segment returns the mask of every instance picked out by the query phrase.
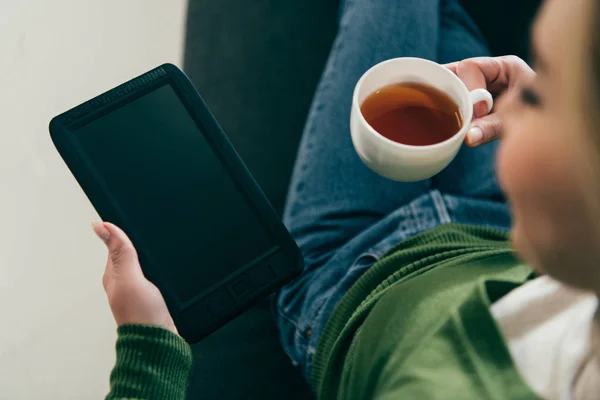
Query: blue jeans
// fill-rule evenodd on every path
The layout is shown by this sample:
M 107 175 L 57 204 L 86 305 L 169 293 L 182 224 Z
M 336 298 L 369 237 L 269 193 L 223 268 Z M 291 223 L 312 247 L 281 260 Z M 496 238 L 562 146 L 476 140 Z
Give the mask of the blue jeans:
M 475 149 L 463 147 L 453 162 L 441 173 L 428 180 L 411 183 L 401 183 L 388 180 L 373 173 L 359 159 L 352 145 L 349 130 L 349 119 L 353 89 L 360 76 L 374 64 L 390 58 L 406 56 L 419 57 L 446 63 L 489 53 L 477 28 L 456 0 L 346 0 L 340 7 L 339 30 L 313 101 L 299 150 L 286 205 L 284 221 L 300 248 L 305 260 L 305 273 L 279 291 L 275 301 L 277 322 L 283 347 L 295 365 L 300 366 L 305 377 L 309 376 L 312 359 L 320 336 L 332 311 L 354 282 L 393 245 L 413 235 L 449 222 L 483 225 L 506 229 L 510 226 L 509 210 L 498 187 L 494 171 L 495 143 Z

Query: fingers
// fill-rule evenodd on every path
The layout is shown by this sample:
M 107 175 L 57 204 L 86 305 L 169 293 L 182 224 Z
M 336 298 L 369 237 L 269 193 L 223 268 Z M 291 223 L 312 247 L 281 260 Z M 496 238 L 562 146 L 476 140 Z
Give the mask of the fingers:
M 470 91 L 482 88 L 488 90 L 492 95 L 496 96 L 513 87 L 529 80 L 535 76 L 535 72 L 522 60 L 515 56 L 504 56 L 502 57 L 481 57 L 468 59 L 446 65 L 448 69 L 459 77 Z M 497 113 L 487 116 L 487 106 L 483 101 L 474 105 L 474 121 L 465 141 L 470 146 L 476 146 L 497 138 L 500 134 L 501 126 Z
M 471 147 L 476 147 L 497 139 L 501 136 L 501 132 L 502 126 L 501 121 L 497 114 L 492 114 L 478 119 L 472 123 L 465 140 L 466 144 Z
M 451 64 L 446 66 L 462 80 L 470 92 L 476 89 L 485 89 L 493 93 L 492 87 L 496 86 L 498 77 L 502 68 L 502 64 L 497 58 L 483 57 L 478 58 L 474 58 Z M 474 114 L 474 118 L 479 118 L 488 114 L 487 106 L 485 102 L 479 102 L 473 106 Z
M 470 91 L 480 88 L 487 89 L 487 82 L 486 77 L 483 72 L 480 68 L 477 59 L 469 59 L 459 63 L 456 67 L 456 74 L 465 84 Z
M 445 67 L 455 74 L 456 74 L 456 68 L 459 63 L 460 62 L 452 62 L 454 63 L 445 64 L 444 67 Z
M 119 228 L 113 224 L 105 222 L 106 223 L 93 222 L 93 229 L 97 236 L 104 242 L 108 249 L 109 262 L 107 262 L 107 269 L 106 273 L 116 275 L 136 275 L 141 273 L 141 269 L 139 263 L 136 251 L 131 241 L 125 233 Z
M 485 75 L 481 71 L 476 63 L 468 60 L 460 63 L 456 66 L 456 74 L 465 84 L 470 91 L 477 89 L 487 89 L 488 86 Z M 486 102 L 480 102 L 473 105 L 474 114 L 474 118 L 482 117 L 488 114 L 488 108 Z
M 535 72 L 529 67 L 525 61 L 515 56 L 503 56 L 501 57 L 480 57 L 472 58 L 446 65 L 446 67 L 458 76 L 466 85 L 471 90 L 478 88 L 485 88 L 493 94 L 498 94 L 505 89 L 514 85 L 521 81 L 529 79 L 535 75 Z

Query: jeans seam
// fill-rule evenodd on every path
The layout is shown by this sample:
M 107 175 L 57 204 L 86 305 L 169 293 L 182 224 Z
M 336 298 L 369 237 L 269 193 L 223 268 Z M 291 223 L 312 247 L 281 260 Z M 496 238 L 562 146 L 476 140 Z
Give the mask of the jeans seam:
M 438 215 L 441 224 L 450 223 L 451 219 L 448 213 L 443 199 L 440 193 L 436 191 L 432 191 L 430 194 Z
M 420 231 L 421 229 L 422 231 L 420 218 L 418 218 L 418 214 L 416 206 L 414 203 L 411 203 L 410 206 L 411 213 L 410 217 L 413 221 L 417 230 Z
M 316 309 L 313 317 L 308 325 L 310 329 L 315 325 L 317 320 L 320 318 L 326 303 L 325 299 L 321 299 L 321 302 Z M 314 335 L 311 335 L 308 339 L 306 343 L 306 347 L 304 357 L 304 362 L 306 363 L 308 362 L 308 358 L 311 353 L 311 347 L 315 347 L 315 351 L 316 349 Z M 318 339 L 317 342 L 318 344 Z

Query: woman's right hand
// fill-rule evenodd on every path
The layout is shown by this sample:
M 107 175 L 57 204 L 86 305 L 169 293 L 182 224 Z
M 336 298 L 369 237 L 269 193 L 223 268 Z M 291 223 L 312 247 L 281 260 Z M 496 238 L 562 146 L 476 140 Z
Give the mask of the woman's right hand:
M 521 84 L 529 81 L 535 76 L 535 72 L 521 59 L 515 56 L 504 56 L 502 57 L 483 57 L 473 58 L 445 65 L 462 80 L 470 91 L 480 88 L 486 89 L 496 98 L 503 95 L 510 98 Z M 468 146 L 475 147 L 489 142 L 499 137 L 502 129 L 502 107 L 495 107 L 488 116 L 486 105 L 483 103 L 479 103 L 474 106 L 474 117 L 465 140 Z
M 139 262 L 137 253 L 130 239 L 121 229 L 110 223 L 93 222 L 93 229 L 96 234 L 105 244 L 108 250 L 108 257 L 102 282 L 105 289 L 110 307 L 118 326 L 127 324 L 148 325 L 162 328 L 178 334 L 177 330 L 161 293 L 155 285 L 146 279 L 143 273 Z

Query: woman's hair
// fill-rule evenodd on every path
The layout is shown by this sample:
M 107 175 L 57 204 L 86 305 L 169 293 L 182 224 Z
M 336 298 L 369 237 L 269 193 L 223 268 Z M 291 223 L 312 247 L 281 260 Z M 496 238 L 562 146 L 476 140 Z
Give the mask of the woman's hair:
M 574 118 L 577 122 L 572 128 L 574 134 L 578 134 L 582 139 L 580 149 L 583 153 L 581 159 L 586 161 L 581 164 L 586 192 L 586 204 L 589 215 L 596 221 L 594 225 L 597 229 L 598 238 L 600 239 L 600 0 L 587 0 L 581 10 L 581 17 L 582 23 L 577 27 L 572 27 L 571 47 L 573 54 L 565 54 L 571 64 L 568 70 L 575 75 L 566 78 L 571 82 L 569 90 L 569 105 L 574 108 L 570 110 L 573 115 L 581 118 Z
M 590 81 L 591 85 L 589 85 L 591 95 L 589 99 L 583 99 L 591 101 L 592 109 L 587 111 L 593 116 L 592 126 L 598 127 L 597 123 L 600 118 L 600 29 L 600 0 L 588 0 L 589 2 L 591 20 L 588 24 L 588 29 L 583 36 L 590 45 L 584 47 L 584 50 L 588 49 L 591 56 L 591 60 L 581 60 L 586 64 L 590 65 L 586 76 Z M 593 135 L 596 143 L 600 143 L 600 130 Z M 584 53 L 584 58 L 586 58 Z

